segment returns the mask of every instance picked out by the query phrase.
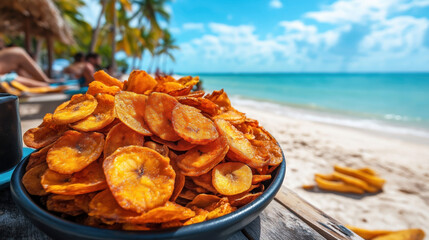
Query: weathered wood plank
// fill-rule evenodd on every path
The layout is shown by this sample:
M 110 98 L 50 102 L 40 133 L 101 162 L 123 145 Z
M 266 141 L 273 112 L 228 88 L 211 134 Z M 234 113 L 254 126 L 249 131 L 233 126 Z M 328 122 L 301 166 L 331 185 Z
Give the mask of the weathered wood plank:
M 277 201 L 273 200 L 270 204 L 260 215 L 257 219 L 250 224 L 243 230 L 247 236 L 249 236 L 253 239 L 267 239 L 274 240 L 278 239 L 285 240 L 289 239 L 298 240 L 326 240 L 315 231 L 309 227 L 296 216 L 281 205 Z

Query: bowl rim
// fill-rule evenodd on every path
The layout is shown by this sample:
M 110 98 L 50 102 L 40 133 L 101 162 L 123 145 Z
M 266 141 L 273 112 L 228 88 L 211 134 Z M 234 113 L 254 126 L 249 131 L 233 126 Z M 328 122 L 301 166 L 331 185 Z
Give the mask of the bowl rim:
M 254 212 L 262 211 L 268 204 L 266 202 L 273 198 L 281 188 L 286 172 L 286 160 L 283 151 L 281 150 L 283 160 L 281 164 L 274 170 L 275 174 L 271 182 L 263 194 L 250 203 L 237 209 L 237 210 L 224 216 L 206 221 L 177 228 L 166 229 L 161 231 L 135 231 L 106 229 L 88 226 L 64 219 L 57 216 L 44 209 L 35 203 L 22 184 L 21 179 L 24 174 L 30 155 L 26 156 L 17 166 L 14 171 L 10 183 L 10 190 L 16 204 L 36 217 L 41 221 L 56 223 L 52 227 L 58 229 L 67 234 L 74 235 L 80 235 L 90 237 L 115 237 L 119 236 L 126 237 L 153 237 L 160 238 L 185 237 L 200 232 L 209 232 L 224 229 L 231 225 L 231 223 L 235 224 Z M 79 232 L 75 231 L 79 228 Z

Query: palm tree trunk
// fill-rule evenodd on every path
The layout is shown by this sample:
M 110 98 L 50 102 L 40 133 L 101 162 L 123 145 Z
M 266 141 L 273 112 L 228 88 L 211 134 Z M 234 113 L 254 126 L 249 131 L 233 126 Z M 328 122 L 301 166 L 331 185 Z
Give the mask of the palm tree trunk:
M 136 54 L 133 54 L 131 66 L 132 70 L 136 69 L 135 68 L 136 60 L 136 57 L 137 59 Z
M 148 69 L 148 73 L 151 73 L 152 72 L 152 68 L 154 61 L 156 57 L 155 55 L 153 56 L 152 57 L 149 64 Z
M 43 44 L 43 39 L 39 38 L 37 38 L 37 42 L 35 51 L 34 56 L 35 61 L 38 63 L 42 62 L 41 61 L 41 51 Z
M 116 73 L 116 62 L 115 58 L 116 48 L 116 39 L 117 23 L 118 19 L 117 18 L 117 12 L 115 7 L 116 3 L 116 0 L 112 0 L 113 2 L 112 4 L 113 18 L 112 34 L 111 45 L 112 43 L 111 47 L 112 51 L 111 56 L 111 62 L 112 72 L 115 73 Z
M 94 52 L 96 43 L 97 41 L 100 30 L 101 19 L 104 14 L 107 1 L 108 0 L 101 0 L 102 8 L 97 20 L 97 25 L 96 23 L 95 29 L 93 29 L 90 45 L 88 53 L 89 52 Z
M 52 67 L 54 60 L 54 49 L 52 36 L 47 36 L 47 40 L 48 56 L 48 65 L 47 74 L 50 79 L 52 76 Z
M 167 67 L 168 57 L 165 53 L 164 58 L 164 73 L 167 74 L 168 72 Z

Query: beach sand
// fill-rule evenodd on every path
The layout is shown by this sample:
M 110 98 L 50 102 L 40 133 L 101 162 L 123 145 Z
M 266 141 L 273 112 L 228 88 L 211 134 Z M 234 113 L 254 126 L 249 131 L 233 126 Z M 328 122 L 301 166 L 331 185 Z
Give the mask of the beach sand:
M 371 229 L 383 229 L 396 230 L 408 228 L 421 228 L 429 235 L 429 170 L 429 145 L 409 141 L 403 138 L 395 137 L 389 137 L 360 130 L 294 119 L 245 106 L 234 105 L 237 109 L 244 112 L 250 117 L 258 120 L 280 143 L 287 160 L 287 174 L 283 184 L 290 188 L 312 204 L 343 223 Z M 373 195 L 364 195 L 340 194 L 322 191 L 307 191 L 300 188 L 304 184 L 314 184 L 314 173 L 331 173 L 335 164 L 359 168 L 360 167 L 369 166 L 376 170 L 386 181 L 383 192 Z M 30 128 L 38 125 L 42 120 L 21 121 L 23 133 Z
M 283 184 L 297 193 L 312 204 L 343 223 L 369 229 L 383 229 L 396 230 L 408 228 L 421 228 L 429 235 L 429 145 L 408 140 L 398 137 L 389 137 L 360 130 L 294 119 L 244 106 L 234 105 L 239 110 L 246 113 L 248 117 L 256 119 L 278 140 L 284 152 L 287 162 L 287 171 L 285 180 Z M 300 188 L 304 184 L 314 184 L 314 173 L 331 173 L 335 164 L 357 168 L 369 166 L 375 170 L 381 177 L 387 179 L 382 193 L 365 195 L 341 194 L 321 190 L 307 191 Z

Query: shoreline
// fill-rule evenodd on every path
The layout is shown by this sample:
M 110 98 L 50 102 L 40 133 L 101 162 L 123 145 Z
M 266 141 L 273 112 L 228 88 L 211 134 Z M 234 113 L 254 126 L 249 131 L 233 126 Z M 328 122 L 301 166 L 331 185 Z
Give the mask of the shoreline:
M 385 136 L 356 129 L 304 120 L 294 119 L 266 110 L 255 109 L 249 106 L 233 104 L 240 111 L 245 112 L 248 117 L 255 119 L 275 137 L 283 150 L 287 163 L 286 176 L 283 184 L 297 193 L 316 207 L 343 223 L 363 228 L 372 229 L 400 230 L 408 228 L 421 228 L 429 234 L 429 186 L 425 183 L 429 182 L 429 148 L 424 144 L 406 140 L 402 138 Z M 320 190 L 309 191 L 302 189 L 301 185 L 314 184 L 314 173 L 327 174 L 333 172 L 333 165 L 339 165 L 357 168 L 369 166 L 375 170 L 386 182 L 382 192 L 362 195 L 337 193 Z
M 332 126 L 359 131 L 363 131 L 373 135 L 391 138 L 395 138 L 425 145 L 429 145 L 429 131 L 425 129 L 421 129 L 411 126 L 407 126 L 403 123 L 400 124 L 404 126 L 395 125 L 386 121 L 365 118 L 352 116 L 328 110 L 312 109 L 290 104 L 273 102 L 268 100 L 259 100 L 248 98 L 241 96 L 229 96 L 233 106 L 247 107 L 251 107 L 258 110 L 269 111 L 275 114 L 300 121 L 306 121 L 321 124 L 328 126 Z

